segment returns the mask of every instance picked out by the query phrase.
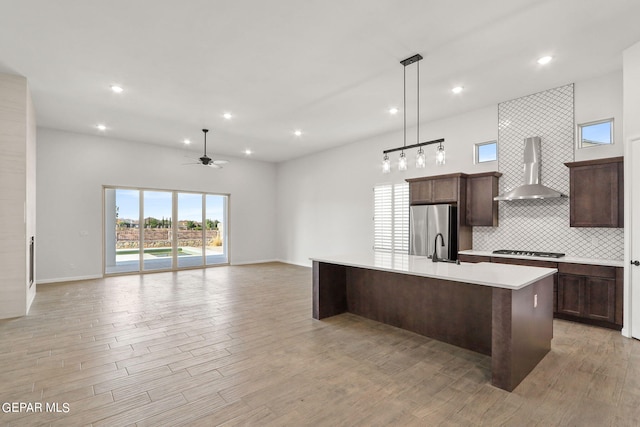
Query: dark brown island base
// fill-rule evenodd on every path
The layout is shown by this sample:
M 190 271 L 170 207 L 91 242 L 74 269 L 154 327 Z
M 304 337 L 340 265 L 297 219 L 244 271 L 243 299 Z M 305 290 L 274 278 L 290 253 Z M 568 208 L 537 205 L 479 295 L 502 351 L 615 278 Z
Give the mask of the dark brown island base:
M 347 312 L 404 329 L 483 354 L 491 356 L 492 385 L 511 392 L 529 373 L 549 351 L 553 332 L 553 277 L 556 269 L 487 263 L 470 264 L 434 263 L 425 257 L 373 253 L 369 254 L 334 257 L 313 258 L 313 318 L 321 319 Z

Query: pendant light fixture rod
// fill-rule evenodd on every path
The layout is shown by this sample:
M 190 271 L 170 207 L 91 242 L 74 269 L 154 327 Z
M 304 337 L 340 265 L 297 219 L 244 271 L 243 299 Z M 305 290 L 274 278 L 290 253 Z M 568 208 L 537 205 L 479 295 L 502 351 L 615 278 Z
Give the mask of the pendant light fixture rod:
M 204 134 L 204 154 L 206 157 L 206 138 L 208 130 L 209 129 L 202 129 L 202 130 Z
M 443 138 L 435 140 L 429 141 L 413 144 L 408 146 L 405 146 L 389 149 L 383 151 L 383 154 L 387 154 L 393 152 L 420 147 L 427 145 L 437 144 L 441 144 L 445 141 L 444 138 Z
M 406 65 L 403 69 L 403 132 L 403 146 L 406 146 Z

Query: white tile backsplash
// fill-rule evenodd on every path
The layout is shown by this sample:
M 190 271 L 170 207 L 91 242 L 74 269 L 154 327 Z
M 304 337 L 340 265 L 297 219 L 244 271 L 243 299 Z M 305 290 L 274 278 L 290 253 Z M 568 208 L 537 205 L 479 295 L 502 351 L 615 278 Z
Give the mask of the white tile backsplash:
M 500 179 L 500 194 L 523 184 L 523 148 L 525 137 L 541 136 L 541 183 L 569 196 L 569 169 L 563 164 L 574 160 L 574 85 L 571 84 L 498 104 L 499 155 L 499 169 L 503 175 Z M 473 227 L 473 250 L 489 251 L 499 249 L 510 249 L 555 252 L 563 252 L 570 256 L 622 260 L 623 256 L 623 228 L 573 228 L 569 226 L 569 198 L 558 199 L 511 201 L 499 202 L 499 227 Z

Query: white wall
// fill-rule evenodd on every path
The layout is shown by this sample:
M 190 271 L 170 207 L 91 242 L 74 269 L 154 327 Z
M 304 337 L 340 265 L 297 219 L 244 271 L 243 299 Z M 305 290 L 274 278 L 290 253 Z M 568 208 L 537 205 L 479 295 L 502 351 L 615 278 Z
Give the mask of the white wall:
M 382 150 L 402 146 L 403 136 L 401 132 L 374 137 L 313 155 L 282 163 L 278 166 L 278 243 L 279 257 L 284 261 L 302 265 L 310 265 L 308 257 L 336 254 L 369 251 L 373 245 L 373 187 L 379 183 L 401 183 L 407 178 L 457 172 L 474 173 L 497 170 L 497 163 L 473 165 L 473 147 L 475 143 L 497 139 L 497 107 L 493 106 L 420 126 L 421 141 L 445 138 L 447 163 L 437 168 L 434 156 L 435 146 L 426 146 L 427 168 L 418 170 L 414 168 L 416 149 L 406 151 L 410 161 L 410 169 L 405 174 L 397 171 L 398 153 L 389 154 L 392 161 L 392 172 L 387 175 L 381 174 Z M 415 142 L 415 129 L 408 129 L 408 145 Z
M 313 155 L 282 163 L 278 166 L 278 252 L 280 260 L 303 265 L 310 265 L 308 257 L 370 250 L 373 245 L 373 202 L 372 189 L 376 184 L 401 182 L 406 178 L 458 172 L 475 173 L 499 170 L 496 163 L 473 165 L 473 147 L 475 143 L 496 139 L 498 135 L 497 105 L 430 123 L 421 124 L 421 141 L 444 137 L 447 151 L 447 164 L 441 167 L 434 166 L 433 146 L 426 147 L 428 169 L 416 170 L 412 165 L 416 150 L 409 150 L 410 169 L 404 173 L 397 172 L 397 164 L 392 163 L 394 171 L 388 175 L 381 174 L 382 150 L 402 146 L 402 132 L 374 137 Z M 614 116 L 617 135 L 622 119 L 621 73 L 617 72 L 591 80 L 576 83 L 576 120 L 590 121 Z M 616 145 L 609 147 L 587 149 L 576 155 L 576 160 L 617 156 L 622 155 L 623 146 L 621 138 L 616 137 Z M 415 130 L 409 129 L 408 144 L 415 142 Z M 397 153 L 390 155 L 392 162 L 397 162 Z
M 575 161 L 579 161 L 620 156 L 624 156 L 623 119 L 623 110 L 622 99 L 623 87 L 622 70 L 575 84 L 575 124 L 580 124 L 605 119 L 614 118 L 614 144 L 607 146 L 597 146 L 574 150 L 575 154 Z M 576 129 L 576 141 L 577 139 L 577 127 Z
M 37 222 L 38 234 L 37 257 L 37 278 L 40 283 L 102 276 L 102 205 L 102 186 L 106 185 L 206 192 L 230 194 L 229 218 L 230 254 L 231 264 L 265 261 L 276 259 L 275 205 L 276 195 L 276 164 L 229 157 L 230 163 L 223 169 L 212 169 L 193 165 L 185 166 L 184 150 L 115 139 L 38 128 L 37 155 L 38 172 L 37 181 Z

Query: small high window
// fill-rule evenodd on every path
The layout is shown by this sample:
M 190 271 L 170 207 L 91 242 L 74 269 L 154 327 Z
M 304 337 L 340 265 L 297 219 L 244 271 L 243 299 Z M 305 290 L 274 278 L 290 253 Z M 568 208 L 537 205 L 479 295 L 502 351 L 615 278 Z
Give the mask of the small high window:
M 578 148 L 583 148 L 613 144 L 613 118 L 580 124 L 578 126 Z
M 498 156 L 497 151 L 497 141 L 494 140 L 475 144 L 474 153 L 474 160 L 476 164 L 481 163 L 496 161 Z

